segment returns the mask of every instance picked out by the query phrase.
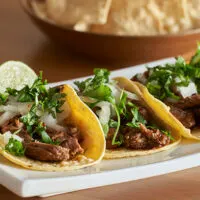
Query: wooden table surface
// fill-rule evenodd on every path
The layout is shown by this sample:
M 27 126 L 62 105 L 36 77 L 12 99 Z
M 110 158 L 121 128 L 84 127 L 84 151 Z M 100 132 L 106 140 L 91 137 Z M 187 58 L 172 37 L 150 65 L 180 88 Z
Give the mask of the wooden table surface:
M 110 65 L 105 63 L 100 63 L 75 55 L 74 55 L 59 48 L 53 44 L 31 23 L 20 7 L 19 2 L 15 0 L 9 1 L 1 1 L 0 6 L 0 63 L 9 60 L 20 60 L 26 63 L 36 70 L 36 71 L 43 70 L 45 76 L 50 82 L 64 80 L 90 74 L 91 74 L 94 67 L 106 67 L 110 69 L 115 69 L 123 66 L 115 64 Z M 77 200 L 92 200 L 107 199 L 111 200 L 132 199 L 146 199 L 150 200 L 161 199 L 169 199 L 194 200 L 200 199 L 200 167 L 179 172 L 142 180 L 104 187 L 75 192 L 69 194 L 65 194 L 47 198 L 45 199 L 52 200 L 72 199 Z M 12 193 L 2 186 L 0 186 L 0 200 L 7 200 L 11 199 L 14 200 L 22 199 Z M 35 197 L 27 199 L 39 199 L 39 197 Z

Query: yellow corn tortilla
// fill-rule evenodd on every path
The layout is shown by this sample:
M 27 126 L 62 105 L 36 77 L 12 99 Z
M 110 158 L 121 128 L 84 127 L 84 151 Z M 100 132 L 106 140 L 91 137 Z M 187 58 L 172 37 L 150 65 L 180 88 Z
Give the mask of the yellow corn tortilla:
M 154 106 L 154 108 L 155 112 L 161 116 L 162 116 L 162 118 L 166 120 L 167 123 L 172 123 L 172 125 L 177 126 L 182 137 L 189 139 L 200 140 L 200 129 L 198 128 L 192 130 L 192 131 L 189 129 L 184 127 L 181 122 L 172 115 L 170 111 L 170 107 L 169 107 L 159 100 L 154 97 L 149 93 L 147 88 L 141 84 L 137 82 L 134 82 L 135 85 L 137 85 L 139 89 L 142 94 L 144 100 L 150 106 Z
M 138 97 L 141 103 L 144 107 L 150 111 L 154 120 L 159 125 L 163 128 L 170 131 L 172 135 L 175 140 L 171 143 L 170 144 L 160 148 L 147 150 L 133 150 L 125 148 L 121 148 L 110 150 L 106 150 L 106 152 L 104 156 L 105 159 L 120 158 L 127 157 L 139 156 L 151 154 L 163 151 L 168 150 L 176 146 L 180 143 L 181 139 L 181 135 L 182 131 L 179 127 L 180 127 L 178 123 L 174 123 L 174 119 L 167 113 L 164 107 L 162 107 L 158 109 L 157 106 L 157 100 L 152 96 L 148 94 L 147 99 L 146 101 L 143 97 L 143 92 L 139 86 L 135 83 L 123 77 L 116 77 L 118 78 L 114 78 L 120 88 L 121 88 L 132 93 L 135 93 Z
M 64 113 L 66 114 L 66 122 L 72 124 L 76 126 L 80 129 L 84 139 L 80 146 L 85 150 L 83 155 L 78 155 L 75 159 L 67 161 L 63 161 L 59 163 L 53 163 L 36 161 L 28 158 L 24 156 L 23 157 L 19 157 L 12 155 L 4 150 L 5 145 L 3 141 L 3 137 L 4 136 L 0 135 L 0 153 L 6 158 L 12 162 L 25 168 L 33 170 L 50 171 L 61 171 L 78 169 L 92 165 L 93 165 L 101 160 L 104 154 L 105 150 L 105 140 L 103 131 L 99 122 L 97 118 L 93 112 L 80 100 L 75 91 L 71 87 L 67 85 L 62 85 L 61 91 L 66 94 L 66 101 L 62 108 Z

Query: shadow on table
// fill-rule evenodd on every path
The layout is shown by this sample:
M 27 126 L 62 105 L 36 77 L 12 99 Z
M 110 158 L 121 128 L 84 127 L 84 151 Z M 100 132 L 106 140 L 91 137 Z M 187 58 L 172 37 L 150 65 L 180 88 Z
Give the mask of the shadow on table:
M 34 54 L 30 56 L 27 60 L 27 64 L 34 68 L 33 69 L 37 71 L 42 70 L 44 71 L 44 75 L 48 73 L 48 79 L 52 82 L 64 80 L 92 74 L 94 68 L 107 68 L 111 70 L 125 67 L 128 65 L 121 62 L 117 61 L 112 61 L 99 59 L 95 59 L 79 53 L 74 52 L 69 49 L 65 46 L 56 44 L 52 42 L 47 40 L 39 46 Z

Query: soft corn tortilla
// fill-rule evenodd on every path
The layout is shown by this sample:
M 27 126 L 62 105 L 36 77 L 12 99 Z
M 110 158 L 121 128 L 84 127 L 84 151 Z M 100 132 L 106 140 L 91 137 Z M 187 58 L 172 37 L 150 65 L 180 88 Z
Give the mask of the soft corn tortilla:
M 106 150 L 106 152 L 104 158 L 107 159 L 118 158 L 129 157 L 146 155 L 168 150 L 176 146 L 180 143 L 181 139 L 182 129 L 181 131 L 179 123 L 174 123 L 174 119 L 166 112 L 165 107 L 162 106 L 158 107 L 157 104 L 157 100 L 152 96 L 148 93 L 143 96 L 144 91 L 135 83 L 123 77 L 116 77 L 118 78 L 114 78 L 114 79 L 117 83 L 119 87 L 125 90 L 136 94 L 144 107 L 148 109 L 152 115 L 153 118 L 156 123 L 167 130 L 170 130 L 172 135 L 175 140 L 170 144 L 166 146 L 160 148 L 147 150 L 133 150 L 125 148 L 121 148 L 112 150 Z M 143 99 L 146 98 L 147 100 Z
M 200 15 L 200 0 L 151 0 L 138 0 L 140 1 L 132 0 L 113 0 L 109 13 L 107 23 L 104 25 L 94 25 L 90 28 L 92 32 L 107 34 L 126 35 L 149 35 L 166 34 L 170 33 L 173 34 L 189 30 L 200 27 L 199 19 Z
M 169 107 L 162 102 L 151 95 L 148 91 L 146 87 L 141 84 L 137 82 L 134 82 L 134 84 L 136 84 L 140 90 L 140 91 L 142 94 L 144 100 L 150 106 L 154 107 L 154 109 L 156 113 L 160 113 L 160 116 L 167 121 L 169 118 L 171 123 L 174 123 L 171 125 L 177 126 L 179 130 L 181 136 L 185 137 L 184 138 L 196 140 L 200 140 L 200 129 L 198 128 L 196 128 L 191 131 L 191 130 L 184 127 L 181 122 L 174 117 L 171 113 L 170 111 L 170 107 Z M 155 106 L 153 105 L 157 105 Z
M 0 135 L 0 153 L 6 158 L 12 162 L 25 168 L 33 170 L 50 171 L 59 171 L 72 170 L 82 168 L 88 166 L 93 165 L 101 160 L 104 154 L 105 150 L 105 140 L 102 128 L 97 118 L 94 114 L 79 98 L 73 89 L 67 85 L 63 85 L 61 91 L 66 94 L 66 101 L 62 108 L 64 113 L 66 114 L 66 119 L 67 123 L 70 123 L 75 125 L 80 129 L 84 139 L 81 145 L 85 151 L 83 155 L 78 155 L 75 159 L 68 161 L 63 161 L 59 163 L 53 163 L 36 161 L 28 158 L 24 156 L 23 157 L 19 157 L 12 155 L 4 150 L 5 145 L 3 141 L 3 137 L 4 136 Z

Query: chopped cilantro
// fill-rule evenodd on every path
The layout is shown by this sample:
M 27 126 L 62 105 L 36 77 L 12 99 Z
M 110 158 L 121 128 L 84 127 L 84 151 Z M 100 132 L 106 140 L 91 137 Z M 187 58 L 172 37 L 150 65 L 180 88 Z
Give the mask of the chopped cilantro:
M 187 87 L 190 83 L 191 81 L 195 83 L 198 92 L 200 92 L 200 44 L 198 44 L 198 48 L 195 55 L 194 55 L 189 63 L 186 62 L 183 57 L 180 57 L 176 58 L 176 60 L 175 64 L 167 64 L 164 66 L 157 66 L 153 68 L 149 68 L 148 70 L 149 74 L 147 78 L 147 82 L 146 85 L 150 93 L 160 100 L 164 100 L 167 98 L 171 98 L 177 100 L 181 99 L 180 98 L 176 93 L 174 90 L 175 87 L 180 86 Z
M 132 118 L 131 122 L 128 122 L 127 125 L 128 126 L 135 128 L 139 128 L 139 124 L 145 124 L 143 125 L 147 124 L 147 122 L 139 112 L 138 107 L 132 103 L 128 105 L 131 105 L 132 108 L 131 109 Z
M 196 51 L 195 55 L 191 58 L 190 63 L 191 65 L 195 65 L 198 64 L 199 66 L 200 62 L 200 43 L 198 43 L 197 51 Z
M 0 105 L 3 105 L 7 102 L 8 96 L 7 94 L 0 94 Z
M 112 119 L 110 119 L 109 123 L 109 127 L 114 128 L 116 128 L 118 124 L 118 122 Z
M 9 139 L 9 141 L 7 145 L 6 143 L 5 150 L 13 155 L 18 156 L 23 156 L 25 151 L 24 147 L 23 146 L 22 142 L 21 142 L 17 140 L 12 137 Z

